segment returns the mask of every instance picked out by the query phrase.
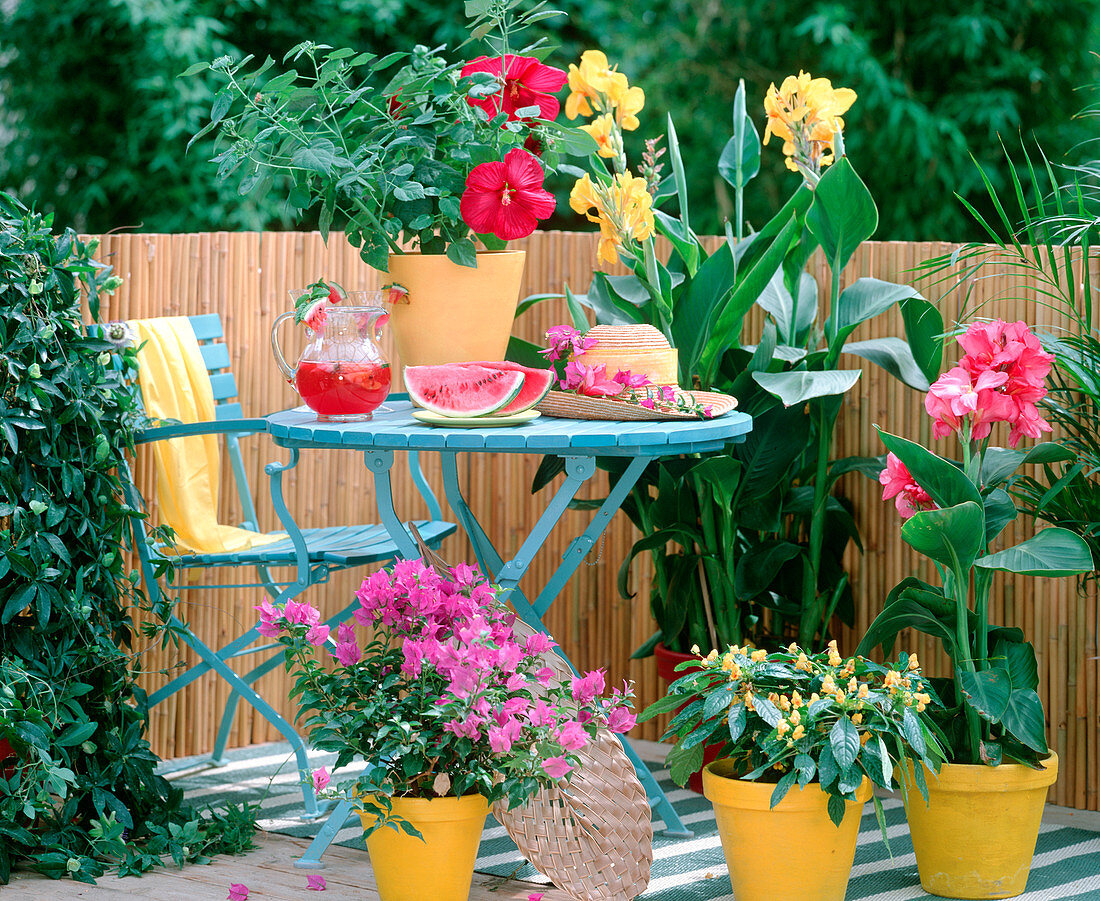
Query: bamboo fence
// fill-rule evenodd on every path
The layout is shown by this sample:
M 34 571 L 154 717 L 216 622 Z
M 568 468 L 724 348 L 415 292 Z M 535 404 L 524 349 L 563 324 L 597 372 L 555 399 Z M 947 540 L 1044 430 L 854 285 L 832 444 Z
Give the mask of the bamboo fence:
M 203 233 L 103 235 L 100 255 L 125 281 L 107 307 L 108 319 L 220 313 L 246 417 L 295 405 L 298 400 L 273 363 L 268 336 L 274 317 L 291 306 L 288 291 L 325 277 L 353 290 L 377 288 L 380 275 L 364 266 L 353 248 L 335 237 L 327 247 L 316 233 Z M 1075 581 L 1011 578 L 997 584 L 992 621 L 1022 628 L 1035 645 L 1051 746 L 1061 757 L 1061 775 L 1050 800 L 1081 809 L 1098 809 L 1097 604 L 1095 592 L 1079 592 Z M 571 658 L 582 668 L 606 667 L 611 684 L 634 679 L 640 709 L 661 693 L 652 660 L 630 661 L 628 655 L 650 635 L 647 562 L 639 557 L 632 577 L 633 599 L 621 599 L 616 588 L 617 567 L 636 536 L 626 518 L 620 514 L 548 613 L 546 623 Z M 880 487 L 861 475 L 845 476 L 839 488 L 853 503 L 865 550 L 848 559 L 856 597 L 856 627 L 841 631 L 842 649 L 851 651 L 893 584 L 922 568 L 901 539 L 894 505 L 880 501 Z M 358 454 L 328 451 L 307 452 L 288 482 L 287 501 L 302 526 L 374 521 L 370 477 Z M 546 502 L 528 491 L 539 459 L 527 456 L 468 457 L 461 473 L 471 506 L 507 559 Z M 865 372 L 843 407 L 836 456 L 881 454 L 873 424 L 924 442 L 931 438 L 920 395 L 855 357 L 847 357 L 847 365 Z M 223 682 L 207 676 L 151 711 L 151 738 L 155 752 L 166 757 L 203 753 L 211 749 L 220 712 L 228 692 Z M 529 252 L 521 296 L 587 287 L 595 262 L 595 238 L 587 233 L 536 233 L 516 246 Z M 183 591 L 181 613 L 199 635 L 214 646 L 229 640 L 254 620 L 251 607 L 262 599 L 259 590 Z M 990 267 L 975 286 L 970 309 L 979 304 L 979 314 L 1057 327 L 1058 319 L 1011 270 Z M 865 243 L 845 271 L 845 282 L 864 275 L 912 283 L 914 265 L 952 249 L 946 244 Z M 242 442 L 248 476 L 258 497 L 261 528 L 278 528 L 267 494 L 263 465 L 287 455 L 260 436 Z M 544 584 L 569 543 L 583 528 L 589 514 L 569 512 L 526 577 L 524 589 Z M 365 573 L 354 570 L 310 590 L 304 597 L 328 614 L 342 608 Z M 153 689 L 189 655 L 151 641 L 141 656 L 146 687 Z M 514 333 L 537 342 L 550 325 L 569 321 L 564 305 L 553 301 L 535 307 L 518 319 Z M 279 735 L 243 705 L 231 735 L 232 746 L 271 740 Z M 260 681 L 259 690 L 286 714 L 293 715 L 289 676 L 277 670 Z M 426 514 L 409 479 L 398 479 L 394 491 L 400 516 L 409 520 Z M 885 315 L 862 325 L 854 339 L 902 334 L 900 316 Z M 934 640 L 918 635 L 908 643 L 935 670 L 944 671 Z M 473 559 L 469 545 L 460 533 L 445 542 L 442 553 L 450 560 Z M 143 495 L 154 505 L 149 462 L 139 456 Z M 424 458 L 428 479 L 443 500 L 437 459 Z M 241 516 L 225 490 L 221 521 L 235 524 Z M 820 254 L 810 264 L 820 286 L 829 284 Z M 940 304 L 945 320 L 951 323 L 959 311 L 953 296 Z M 653 723 L 636 728 L 636 737 L 658 738 Z M 225 573 L 223 581 L 239 581 L 239 574 Z M 946 362 L 958 356 L 948 348 Z

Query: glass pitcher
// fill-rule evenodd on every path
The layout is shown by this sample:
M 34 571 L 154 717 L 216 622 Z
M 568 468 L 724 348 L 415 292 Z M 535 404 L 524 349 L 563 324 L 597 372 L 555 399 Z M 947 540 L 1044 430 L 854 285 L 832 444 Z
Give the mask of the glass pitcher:
M 310 409 L 317 413 L 320 421 L 348 422 L 369 420 L 388 394 L 391 386 L 391 367 L 377 343 L 381 338 L 381 330 L 389 317 L 381 304 L 386 292 L 367 292 L 350 292 L 341 303 L 324 307 L 324 318 L 313 328 L 305 325 L 307 345 L 293 368 L 287 363 L 278 339 L 278 329 L 282 322 L 295 316 L 293 311 L 281 314 L 273 324 L 271 332 L 272 349 L 279 368 Z M 291 292 L 295 298 L 304 292 Z

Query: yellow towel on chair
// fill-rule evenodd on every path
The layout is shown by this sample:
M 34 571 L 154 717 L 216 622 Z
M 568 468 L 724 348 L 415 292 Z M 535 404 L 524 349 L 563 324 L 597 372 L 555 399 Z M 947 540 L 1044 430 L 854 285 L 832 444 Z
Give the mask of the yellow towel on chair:
M 153 443 L 157 477 L 157 495 L 161 520 L 175 531 L 176 550 L 180 552 L 215 553 L 238 551 L 279 540 L 283 536 L 272 536 L 218 523 L 217 512 L 220 482 L 220 443 L 217 435 L 199 435 L 160 441 Z M 159 419 L 173 419 L 185 423 L 212 421 L 215 416 L 215 407 L 209 375 L 190 321 L 184 316 L 131 321 L 139 346 L 145 342 L 139 353 L 139 382 L 147 416 Z

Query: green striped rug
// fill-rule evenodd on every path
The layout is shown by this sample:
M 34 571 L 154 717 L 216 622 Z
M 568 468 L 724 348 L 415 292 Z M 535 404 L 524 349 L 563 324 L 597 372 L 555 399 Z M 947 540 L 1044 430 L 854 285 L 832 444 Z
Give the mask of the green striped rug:
M 172 777 L 194 803 L 248 800 L 261 804 L 261 829 L 302 837 L 314 835 L 321 824 L 301 822 L 301 795 L 288 745 L 279 743 L 228 752 L 229 764 L 221 768 L 203 768 L 198 758 L 191 769 L 184 769 Z M 732 901 L 733 896 L 710 805 L 705 799 L 673 784 L 664 770 L 654 771 L 686 825 L 696 833 L 692 839 L 671 839 L 655 835 L 651 884 L 642 898 L 648 901 Z M 885 799 L 890 851 L 885 846 L 870 804 L 863 819 L 846 901 L 907 901 L 934 898 L 921 890 L 901 802 L 894 799 Z M 1045 822 L 1041 829 L 1031 873 L 1022 901 L 1100 900 L 1100 833 Z M 520 879 L 543 885 L 548 881 L 524 861 L 501 827 L 491 817 L 487 822 L 476 866 L 479 872 Z M 337 834 L 336 843 L 348 847 L 364 848 L 356 816 Z M 310 755 L 316 766 L 331 765 L 335 756 L 319 752 Z M 169 769 L 189 765 L 186 761 L 172 761 Z M 661 821 L 654 819 L 655 833 L 662 829 Z M 793 847 L 776 853 L 798 853 Z

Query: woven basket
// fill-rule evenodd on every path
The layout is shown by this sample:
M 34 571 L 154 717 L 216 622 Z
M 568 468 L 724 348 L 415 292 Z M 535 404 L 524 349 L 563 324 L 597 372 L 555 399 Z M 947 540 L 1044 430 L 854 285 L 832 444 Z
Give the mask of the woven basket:
M 603 729 L 576 754 L 580 761 L 569 782 L 562 781 L 510 811 L 503 802 L 496 802 L 491 810 L 528 861 L 559 888 L 578 901 L 632 901 L 648 887 L 653 856 L 651 810 L 646 793 L 620 742 L 609 730 Z M 557 679 L 569 679 L 573 674 L 567 663 L 552 650 L 542 654 L 545 664 L 553 670 Z M 513 627 L 518 637 L 525 637 L 533 631 L 519 619 Z
M 576 901 L 632 901 L 648 887 L 653 856 L 651 811 L 646 793 L 619 741 L 608 729 L 600 729 L 596 738 L 576 753 L 581 765 L 571 774 L 571 780 L 541 791 L 529 801 L 510 811 L 502 801 L 492 805 L 493 816 L 502 824 L 523 855 L 541 873 Z M 540 656 L 559 681 L 574 675 L 566 661 L 551 649 Z M 448 565 L 424 544 L 414 525 L 409 525 L 427 564 L 443 569 Z M 512 628 L 520 641 L 535 631 L 518 618 Z
M 569 392 L 555 390 L 548 393 L 535 409 L 552 417 L 588 420 L 629 421 L 665 421 L 669 420 L 700 421 L 700 417 L 693 413 L 650 410 L 633 402 L 608 398 L 589 397 Z M 679 394 L 691 396 L 697 403 L 713 407 L 713 419 L 736 408 L 736 399 L 728 395 L 703 391 L 686 391 L 677 389 Z

